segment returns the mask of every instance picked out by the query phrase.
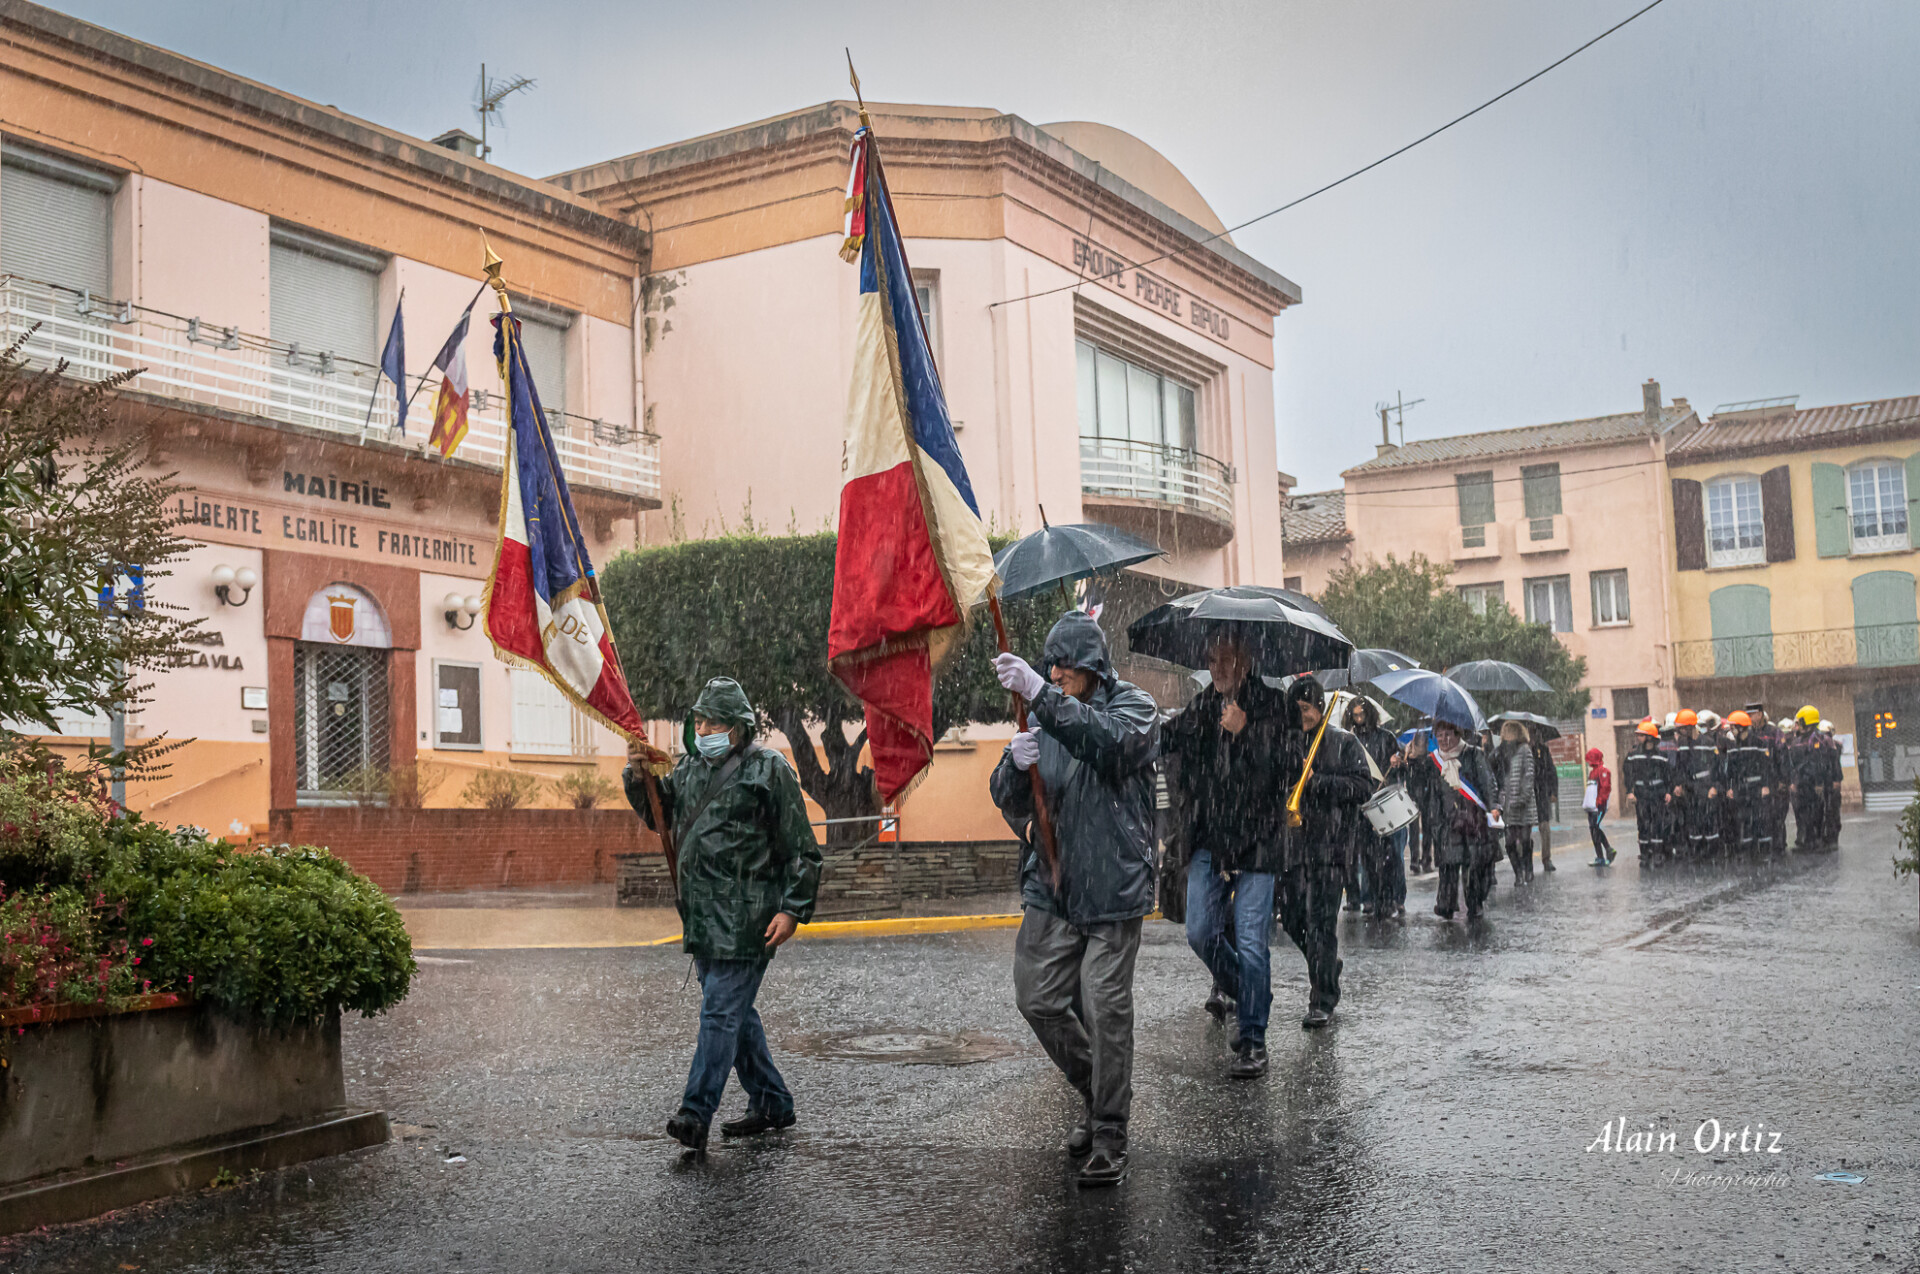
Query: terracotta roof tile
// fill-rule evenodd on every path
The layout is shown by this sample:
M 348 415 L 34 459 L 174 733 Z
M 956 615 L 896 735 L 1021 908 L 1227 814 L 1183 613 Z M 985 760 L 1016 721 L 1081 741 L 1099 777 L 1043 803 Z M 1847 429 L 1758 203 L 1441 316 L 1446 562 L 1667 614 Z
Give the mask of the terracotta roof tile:
M 1920 394 L 1903 397 L 1801 409 L 1789 405 L 1753 411 L 1733 411 L 1713 415 L 1695 432 L 1668 450 L 1675 463 L 1730 453 L 1800 450 L 1889 434 L 1897 436 L 1920 436 Z
M 1608 443 L 1649 436 L 1652 432 L 1640 411 L 1568 421 L 1415 441 L 1346 469 L 1345 476 L 1556 449 Z M 1664 433 L 1692 417 L 1691 407 L 1669 405 L 1663 412 L 1660 428 Z
M 1282 544 L 1299 545 L 1348 539 L 1352 536 L 1345 523 L 1345 493 L 1342 488 L 1328 491 L 1292 494 L 1287 500 L 1282 511 Z

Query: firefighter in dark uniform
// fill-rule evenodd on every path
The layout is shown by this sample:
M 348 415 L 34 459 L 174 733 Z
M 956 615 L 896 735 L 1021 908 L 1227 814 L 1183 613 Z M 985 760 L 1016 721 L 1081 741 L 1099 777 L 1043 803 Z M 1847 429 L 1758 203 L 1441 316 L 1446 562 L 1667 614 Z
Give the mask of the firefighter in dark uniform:
M 1821 748 L 1825 756 L 1823 763 L 1823 787 L 1826 805 L 1826 814 L 1823 826 L 1826 833 L 1826 846 L 1829 851 L 1837 850 L 1841 826 L 1841 786 L 1843 778 L 1842 750 L 1835 736 L 1835 729 L 1831 720 L 1822 720 L 1818 727 L 1822 740 Z
M 1623 785 L 1634 805 L 1638 835 L 1640 863 L 1652 867 L 1659 859 L 1671 859 L 1673 848 L 1667 840 L 1672 819 L 1671 799 L 1674 771 L 1673 757 L 1662 748 L 1659 729 L 1650 718 L 1640 723 L 1636 731 L 1636 748 L 1622 760 Z
M 1698 716 L 1693 710 L 1681 710 L 1676 717 L 1674 742 L 1673 837 L 1676 854 L 1683 848 L 1690 857 L 1703 857 L 1719 847 L 1718 801 L 1720 790 L 1718 746 L 1713 739 L 1701 735 L 1697 728 Z
M 1773 852 L 1781 853 L 1786 851 L 1785 823 L 1788 811 L 1786 741 L 1783 731 L 1767 717 L 1763 703 L 1750 703 L 1743 708 L 1752 722 L 1752 735 L 1767 751 L 1774 779 L 1771 796 L 1768 801 L 1769 831 Z
M 1736 710 L 1726 718 L 1731 730 L 1721 753 L 1722 775 L 1734 830 L 1733 848 L 1748 854 L 1772 854 L 1774 846 L 1772 832 L 1772 794 L 1778 782 L 1766 742 L 1756 738 L 1749 713 Z
M 1796 714 L 1794 728 L 1788 742 L 1787 778 L 1796 827 L 1795 852 L 1821 852 L 1828 848 L 1826 787 L 1828 770 L 1826 749 L 1832 746 L 1819 730 L 1820 716 L 1817 708 L 1806 704 Z M 1838 771 L 1837 749 L 1833 749 L 1833 770 Z

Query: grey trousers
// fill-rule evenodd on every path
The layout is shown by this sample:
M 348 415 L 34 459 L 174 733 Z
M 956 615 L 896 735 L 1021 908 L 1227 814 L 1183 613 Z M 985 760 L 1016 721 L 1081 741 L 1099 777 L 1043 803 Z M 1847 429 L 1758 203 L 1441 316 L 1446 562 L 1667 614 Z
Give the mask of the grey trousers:
M 1027 906 L 1015 946 L 1014 977 L 1017 1006 L 1050 1058 L 1087 1103 L 1092 1131 L 1125 1134 L 1130 1112 L 1133 1047 L 1133 975 L 1143 925 L 1140 918 L 1093 925 L 1083 930 L 1044 910 Z

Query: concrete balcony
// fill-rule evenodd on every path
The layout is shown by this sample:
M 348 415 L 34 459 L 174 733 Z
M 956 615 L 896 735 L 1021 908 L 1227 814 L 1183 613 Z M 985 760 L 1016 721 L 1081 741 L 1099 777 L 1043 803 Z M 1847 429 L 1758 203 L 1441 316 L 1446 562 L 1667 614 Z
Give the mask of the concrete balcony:
M 26 338 L 20 353 L 33 365 L 50 367 L 64 360 L 68 377 L 95 382 L 138 369 L 127 390 L 243 417 L 254 423 L 316 432 L 349 443 L 374 444 L 438 464 L 441 458 L 427 447 L 437 375 L 414 398 L 406 437 L 394 433 L 396 402 L 390 386 L 377 393 L 374 366 L 305 353 L 267 338 L 212 327 L 123 303 L 106 302 L 57 286 L 0 275 L 0 344 Z M 660 507 L 658 440 L 627 427 L 558 412 L 548 412 L 549 429 L 569 485 L 645 508 Z M 467 433 L 455 459 L 498 471 L 503 465 L 507 433 L 501 393 L 474 390 Z
M 1674 646 L 1676 680 L 1687 681 L 1806 673 L 1845 674 L 1857 672 L 1876 675 L 1888 668 L 1920 665 L 1920 624 L 1906 623 L 1781 633 L 1771 633 L 1679 641 Z
M 1475 526 L 1454 526 L 1450 536 L 1450 560 L 1456 563 L 1491 560 L 1501 557 L 1505 529 L 1502 524 L 1490 522 Z
M 1198 548 L 1217 548 L 1231 541 L 1234 531 L 1233 473 L 1227 464 L 1203 453 L 1157 444 L 1105 438 L 1081 437 L 1082 504 L 1090 517 L 1143 534 L 1157 543 Z
M 1564 513 L 1544 517 L 1519 519 L 1511 525 L 1512 542 L 1521 556 L 1565 552 L 1570 549 L 1569 519 Z

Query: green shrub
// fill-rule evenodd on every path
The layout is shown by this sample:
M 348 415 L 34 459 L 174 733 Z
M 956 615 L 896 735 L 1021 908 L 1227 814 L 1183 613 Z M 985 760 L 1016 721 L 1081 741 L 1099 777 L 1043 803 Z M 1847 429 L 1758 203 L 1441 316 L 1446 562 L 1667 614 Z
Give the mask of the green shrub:
M 191 827 L 169 831 L 134 814 L 116 818 L 98 791 L 97 774 L 18 749 L 0 749 L 0 898 L 0 1005 L 112 1002 L 143 991 L 190 991 L 233 1014 L 278 1024 L 321 1019 L 338 1010 L 378 1013 L 405 998 L 415 968 L 407 931 L 391 902 L 374 884 L 322 849 L 282 847 L 246 852 Z
M 1920 871 L 1920 779 L 1915 779 L 1915 796 L 1903 812 L 1898 827 L 1897 849 L 1904 851 L 1904 856 L 1896 854 L 1893 861 L 1897 879 Z
M 101 885 L 107 899 L 125 899 L 128 937 L 155 987 L 187 989 L 233 1013 L 276 1024 L 320 1019 L 336 1009 L 376 1014 L 404 999 L 416 968 L 404 923 L 389 899 L 372 882 L 323 849 L 276 846 L 246 853 L 219 841 L 172 836 L 151 825 L 133 820 L 116 828 L 117 845 Z
M 0 886 L 17 890 L 77 883 L 93 873 L 103 843 L 102 828 L 110 816 L 110 807 L 98 778 L 85 770 L 68 767 L 46 751 L 21 746 L 0 749 Z
M 537 798 L 542 784 L 535 774 L 497 769 L 483 769 L 464 787 L 461 798 L 464 804 L 490 810 L 512 810 L 529 804 Z
M 562 807 L 580 810 L 590 810 L 602 803 L 620 796 L 623 789 L 595 769 L 582 769 L 552 782 L 553 795 Z

